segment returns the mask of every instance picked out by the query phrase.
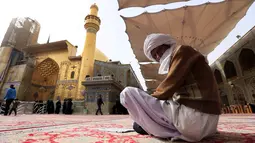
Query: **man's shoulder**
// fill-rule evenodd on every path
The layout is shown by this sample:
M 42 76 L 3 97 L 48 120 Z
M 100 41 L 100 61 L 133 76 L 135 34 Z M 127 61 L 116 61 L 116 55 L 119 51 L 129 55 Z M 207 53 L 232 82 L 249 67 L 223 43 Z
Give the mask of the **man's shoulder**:
M 181 45 L 179 48 L 178 46 L 175 52 L 175 55 L 184 56 L 190 56 L 194 55 L 199 54 L 199 52 L 195 50 L 195 49 L 190 46 L 185 45 Z
M 179 49 L 179 51 L 184 52 L 199 52 L 192 47 L 187 45 L 186 45 L 181 45 Z

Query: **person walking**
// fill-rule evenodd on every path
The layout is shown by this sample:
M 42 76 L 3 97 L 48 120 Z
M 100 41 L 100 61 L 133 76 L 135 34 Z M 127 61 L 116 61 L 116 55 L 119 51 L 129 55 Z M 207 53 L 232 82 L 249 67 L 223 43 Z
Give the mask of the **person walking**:
M 7 91 L 6 96 L 5 94 L 4 100 L 6 100 L 5 108 L 5 112 L 4 114 L 6 117 L 9 111 L 10 106 L 13 101 L 16 97 L 16 90 L 14 86 L 15 85 L 10 85 L 10 87 Z
M 98 108 L 96 112 L 96 114 L 97 116 L 99 111 L 102 116 L 103 114 L 101 110 L 101 105 L 103 104 L 104 106 L 104 103 L 102 99 L 102 95 L 99 95 L 99 98 L 97 100 L 97 104 Z

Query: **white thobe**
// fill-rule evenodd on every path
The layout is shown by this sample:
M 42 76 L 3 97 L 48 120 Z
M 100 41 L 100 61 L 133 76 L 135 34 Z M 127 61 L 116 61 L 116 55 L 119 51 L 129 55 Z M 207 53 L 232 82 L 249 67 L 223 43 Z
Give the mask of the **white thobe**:
M 213 115 L 200 112 L 196 110 L 177 103 L 171 100 L 166 101 L 162 100 L 158 100 L 158 99 L 151 96 L 145 92 L 137 88 L 131 87 L 127 87 L 121 92 L 120 97 L 121 104 L 126 107 L 132 119 L 142 127 L 147 133 L 157 137 L 166 138 L 172 137 L 172 141 L 179 139 L 182 139 L 186 141 L 195 142 L 199 141 L 204 138 L 212 135 L 216 133 L 218 121 L 219 119 L 219 115 Z

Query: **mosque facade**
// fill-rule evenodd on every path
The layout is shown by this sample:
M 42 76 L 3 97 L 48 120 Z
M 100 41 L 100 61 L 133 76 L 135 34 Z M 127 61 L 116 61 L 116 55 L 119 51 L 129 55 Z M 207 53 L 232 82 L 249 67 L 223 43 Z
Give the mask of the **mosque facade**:
M 0 98 L 3 99 L 6 91 L 12 83 L 16 87 L 18 99 L 23 101 L 27 101 L 44 100 L 42 101 L 70 98 L 77 100 L 83 101 L 84 99 L 89 102 L 87 108 L 94 105 L 98 94 L 101 94 L 106 102 L 115 102 L 117 96 L 124 87 L 129 86 L 135 86 L 141 89 L 141 86 L 134 72 L 129 64 L 124 65 L 119 62 L 114 62 L 108 59 L 101 51 L 96 48 L 96 35 L 99 30 L 101 21 L 97 15 L 98 11 L 98 8 L 95 4 L 90 7 L 90 14 L 85 17 L 85 21 L 86 37 L 83 52 L 80 56 L 77 56 L 77 46 L 72 45 L 69 41 L 65 40 L 53 42 L 48 42 L 44 44 L 38 44 L 37 42 L 40 29 L 40 24 L 36 21 L 29 18 L 17 18 L 13 19 L 6 33 L 0 49 L 0 73 L 1 77 L 0 82 Z M 104 87 L 110 88 L 106 91 L 100 90 Z M 104 112 L 110 112 L 107 107 Z
M 219 87 L 219 91 L 221 96 L 222 103 L 226 105 L 230 105 L 251 103 L 255 103 L 255 26 L 251 30 L 242 37 L 238 36 L 239 40 L 227 51 L 212 64 L 211 67 L 214 73 L 217 82 Z

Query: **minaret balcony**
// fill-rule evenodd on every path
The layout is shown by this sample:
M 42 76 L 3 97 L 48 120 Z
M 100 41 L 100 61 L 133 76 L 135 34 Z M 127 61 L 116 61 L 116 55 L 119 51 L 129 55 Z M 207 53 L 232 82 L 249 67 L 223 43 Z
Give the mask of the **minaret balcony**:
M 85 21 L 96 21 L 100 26 L 101 22 L 100 18 L 94 15 L 88 15 L 85 17 Z

